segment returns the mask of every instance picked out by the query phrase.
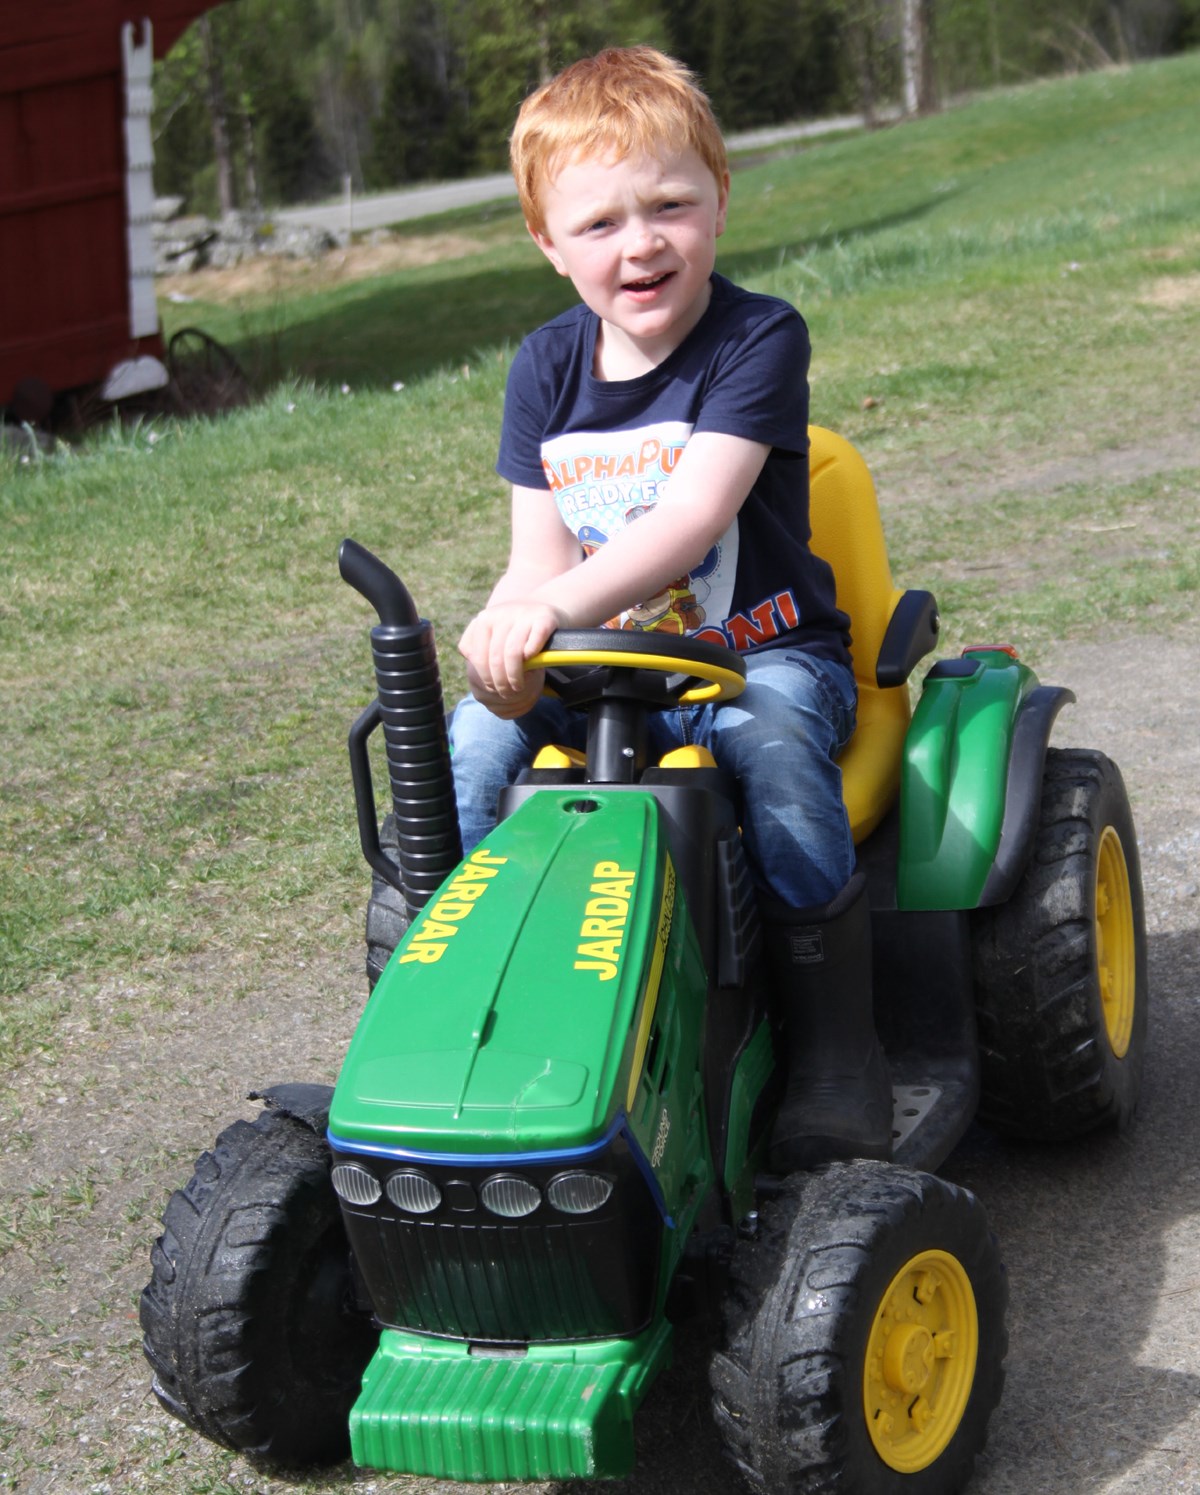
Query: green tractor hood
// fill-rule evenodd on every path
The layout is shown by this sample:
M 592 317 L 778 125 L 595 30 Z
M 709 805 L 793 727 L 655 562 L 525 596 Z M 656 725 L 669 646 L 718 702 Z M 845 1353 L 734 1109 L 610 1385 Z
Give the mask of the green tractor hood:
M 415 920 L 377 985 L 350 1047 L 333 1099 L 329 1133 L 334 1144 L 460 1155 L 565 1150 L 594 1144 L 633 1102 L 669 948 L 677 885 L 652 798 L 638 791 L 587 798 L 577 790 L 545 790 L 527 800 L 460 864 Z

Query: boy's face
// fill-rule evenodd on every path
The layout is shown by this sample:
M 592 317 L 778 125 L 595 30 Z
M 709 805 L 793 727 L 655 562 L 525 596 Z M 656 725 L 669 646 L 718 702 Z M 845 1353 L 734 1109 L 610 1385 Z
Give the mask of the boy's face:
M 707 309 L 718 236 L 724 231 L 728 198 L 728 175 L 720 185 L 697 152 L 690 150 L 624 158 L 580 157 L 563 166 L 542 190 L 545 230 L 530 233 L 559 273 L 570 278 L 582 300 L 603 320 L 602 337 L 611 345 L 632 348 L 652 364 L 660 362 L 686 337 Z

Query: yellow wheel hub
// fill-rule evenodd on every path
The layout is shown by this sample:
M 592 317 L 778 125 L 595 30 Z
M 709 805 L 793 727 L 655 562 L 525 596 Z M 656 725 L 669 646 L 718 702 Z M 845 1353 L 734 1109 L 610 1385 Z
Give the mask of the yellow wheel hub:
M 864 1370 L 864 1411 L 873 1446 L 886 1465 L 900 1473 L 911 1474 L 928 1467 L 944 1452 L 956 1433 L 969 1403 L 979 1346 L 978 1312 L 969 1276 L 957 1258 L 943 1251 L 927 1251 L 911 1258 L 896 1275 L 880 1301 L 867 1343 Z
M 1134 917 L 1128 870 L 1120 837 L 1109 825 L 1103 831 L 1098 848 L 1095 905 L 1095 938 L 1098 981 L 1108 1039 L 1115 1056 L 1122 1060 L 1128 1051 L 1133 1028 L 1136 998 L 1136 967 Z

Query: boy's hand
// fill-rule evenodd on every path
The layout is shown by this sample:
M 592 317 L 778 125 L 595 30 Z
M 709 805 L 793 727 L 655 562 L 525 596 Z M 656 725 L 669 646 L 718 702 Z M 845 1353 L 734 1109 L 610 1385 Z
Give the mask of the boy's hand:
M 467 663 L 468 683 L 474 697 L 500 717 L 507 720 L 524 714 L 533 706 L 543 690 L 544 671 L 527 672 L 524 662 L 538 653 L 555 630 L 566 625 L 565 617 L 545 603 L 528 600 L 513 600 L 492 604 L 475 616 L 462 635 L 458 647 Z
M 526 689 L 519 695 L 501 695 L 485 685 L 472 666 L 468 664 L 466 673 L 469 688 L 473 696 L 499 718 L 507 720 L 522 716 L 531 709 L 542 693 L 544 681 L 544 671 L 538 670 L 525 674 Z

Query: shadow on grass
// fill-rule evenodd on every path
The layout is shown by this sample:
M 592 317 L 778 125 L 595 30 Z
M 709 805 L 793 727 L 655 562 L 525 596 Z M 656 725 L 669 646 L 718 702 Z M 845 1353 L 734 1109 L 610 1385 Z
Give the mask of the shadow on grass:
M 248 333 L 232 345 L 232 351 L 261 392 L 285 378 L 307 379 L 323 385 L 347 383 L 354 388 L 387 388 L 399 379 L 407 382 L 478 357 L 484 348 L 515 346 L 527 332 L 573 304 L 571 285 L 536 263 L 527 269 L 497 269 L 426 281 L 395 277 L 361 281 L 332 297 L 314 299 L 312 310 L 292 319 L 285 309 L 286 327 L 270 328 L 271 310 L 249 321 Z
M 286 303 L 263 307 L 247 320 L 246 330 L 230 348 L 257 388 L 264 390 L 286 378 L 306 379 L 321 384 L 348 384 L 354 388 L 384 388 L 477 358 L 486 349 L 515 347 L 526 334 L 576 301 L 572 287 L 538 257 L 525 266 L 474 270 L 459 275 L 395 276 L 357 282 L 331 294 L 310 298 L 310 306 L 291 315 Z M 717 269 L 740 284 L 774 271 L 788 260 L 915 222 L 946 201 L 943 194 L 904 211 L 834 229 L 812 238 L 802 233 L 747 245 L 735 230 L 722 245 Z

